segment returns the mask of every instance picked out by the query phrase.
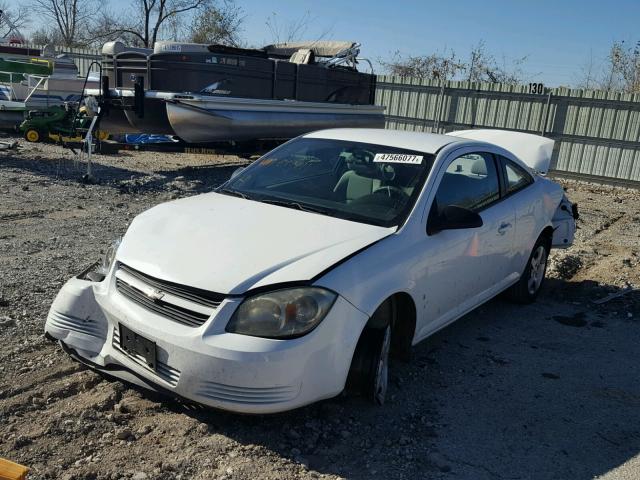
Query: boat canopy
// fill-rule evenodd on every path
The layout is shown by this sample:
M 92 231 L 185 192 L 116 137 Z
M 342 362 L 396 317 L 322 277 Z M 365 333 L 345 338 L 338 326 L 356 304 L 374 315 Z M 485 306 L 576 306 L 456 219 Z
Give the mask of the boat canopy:
M 290 57 L 299 50 L 311 50 L 316 56 L 323 57 L 333 57 L 346 50 L 352 49 L 357 46 L 357 42 L 341 41 L 314 41 L 312 42 L 290 42 L 268 45 L 261 49 L 270 55 L 285 57 Z
M 104 44 L 103 43 L 102 52 L 103 55 L 115 55 L 120 53 L 129 52 L 135 52 L 147 55 L 153 53 L 153 49 L 135 47 L 131 47 L 126 45 L 122 42 L 118 41 L 111 41 Z
M 146 56 L 153 54 L 180 53 L 217 53 L 265 58 L 274 57 L 288 59 L 300 51 L 309 51 L 318 57 L 334 57 L 358 47 L 357 42 L 341 41 L 322 41 L 290 42 L 268 45 L 259 49 L 248 49 L 215 44 L 211 45 L 184 42 L 164 41 L 155 42 L 154 49 L 130 47 L 119 41 L 112 41 L 104 44 L 102 50 L 102 55 L 115 55 L 123 53 L 136 53 Z
M 153 53 L 157 54 L 164 53 L 207 53 L 209 50 L 208 45 L 204 44 L 180 42 L 166 41 L 158 41 L 154 44 Z

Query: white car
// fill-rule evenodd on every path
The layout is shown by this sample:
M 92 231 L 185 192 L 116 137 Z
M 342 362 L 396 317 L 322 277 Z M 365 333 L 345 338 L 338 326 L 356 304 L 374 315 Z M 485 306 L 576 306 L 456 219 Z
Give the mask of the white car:
M 69 354 L 90 367 L 141 386 L 170 393 L 210 406 L 239 412 L 260 413 L 284 411 L 340 394 L 346 387 L 382 404 L 386 392 L 389 355 L 407 357 L 412 346 L 506 289 L 519 302 L 533 302 L 543 281 L 549 249 L 572 244 L 577 210 L 566 198 L 561 186 L 534 172 L 547 170 L 554 142 L 544 138 L 520 133 L 481 130 L 442 135 L 372 129 L 334 129 L 303 135 L 264 155 L 213 192 L 161 204 L 135 217 L 123 239 L 111 247 L 102 263 L 67 281 L 54 301 L 45 325 L 47 337 L 57 339 Z

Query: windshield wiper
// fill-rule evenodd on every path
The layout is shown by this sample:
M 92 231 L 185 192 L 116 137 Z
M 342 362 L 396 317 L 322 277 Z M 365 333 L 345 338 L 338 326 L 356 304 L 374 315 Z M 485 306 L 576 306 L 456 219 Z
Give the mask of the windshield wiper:
M 239 197 L 245 199 L 249 199 L 249 197 L 245 194 L 237 190 L 226 188 L 216 189 L 217 192 L 233 196 Z
M 304 205 L 298 202 L 292 201 L 272 199 L 261 199 L 260 202 L 284 207 L 291 208 L 303 211 L 324 214 L 328 214 L 328 210 L 311 206 Z

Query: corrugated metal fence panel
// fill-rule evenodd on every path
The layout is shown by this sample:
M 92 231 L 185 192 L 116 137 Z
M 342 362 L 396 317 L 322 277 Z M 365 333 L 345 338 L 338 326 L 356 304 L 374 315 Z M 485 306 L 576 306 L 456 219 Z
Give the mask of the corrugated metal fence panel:
M 101 53 L 100 49 L 73 48 L 67 47 L 55 47 L 56 54 L 65 54 L 73 59 L 77 66 L 81 76 L 85 76 L 89 69 L 91 64 L 95 61 L 100 62 L 101 58 Z M 42 45 L 28 45 L 28 47 L 42 50 L 45 47 Z M 92 71 L 98 71 L 97 67 L 94 66 Z
M 614 92 L 575 90 L 566 88 L 548 89 L 542 94 L 529 93 L 529 86 L 450 81 L 442 85 L 439 81 L 388 76 L 378 76 L 376 103 L 386 107 L 387 128 L 444 133 L 448 131 L 473 128 L 501 128 L 545 135 L 557 140 L 551 167 L 559 171 L 640 182 L 640 94 L 623 94 Z

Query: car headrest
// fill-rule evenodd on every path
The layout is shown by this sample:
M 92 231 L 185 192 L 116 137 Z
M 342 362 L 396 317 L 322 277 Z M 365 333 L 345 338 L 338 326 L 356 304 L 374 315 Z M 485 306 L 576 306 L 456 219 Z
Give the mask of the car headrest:
M 373 163 L 373 155 L 369 152 L 357 149 L 352 152 L 350 157 L 347 160 L 347 167 L 358 175 L 373 178 L 378 177 L 377 168 L 377 164 Z
M 353 170 L 357 175 L 370 178 L 376 178 L 379 176 L 379 172 L 375 164 L 358 163 L 350 165 L 351 170 Z
M 486 162 L 482 159 L 478 159 L 472 164 L 471 169 L 471 173 L 481 176 L 485 176 L 489 173 L 487 171 Z

